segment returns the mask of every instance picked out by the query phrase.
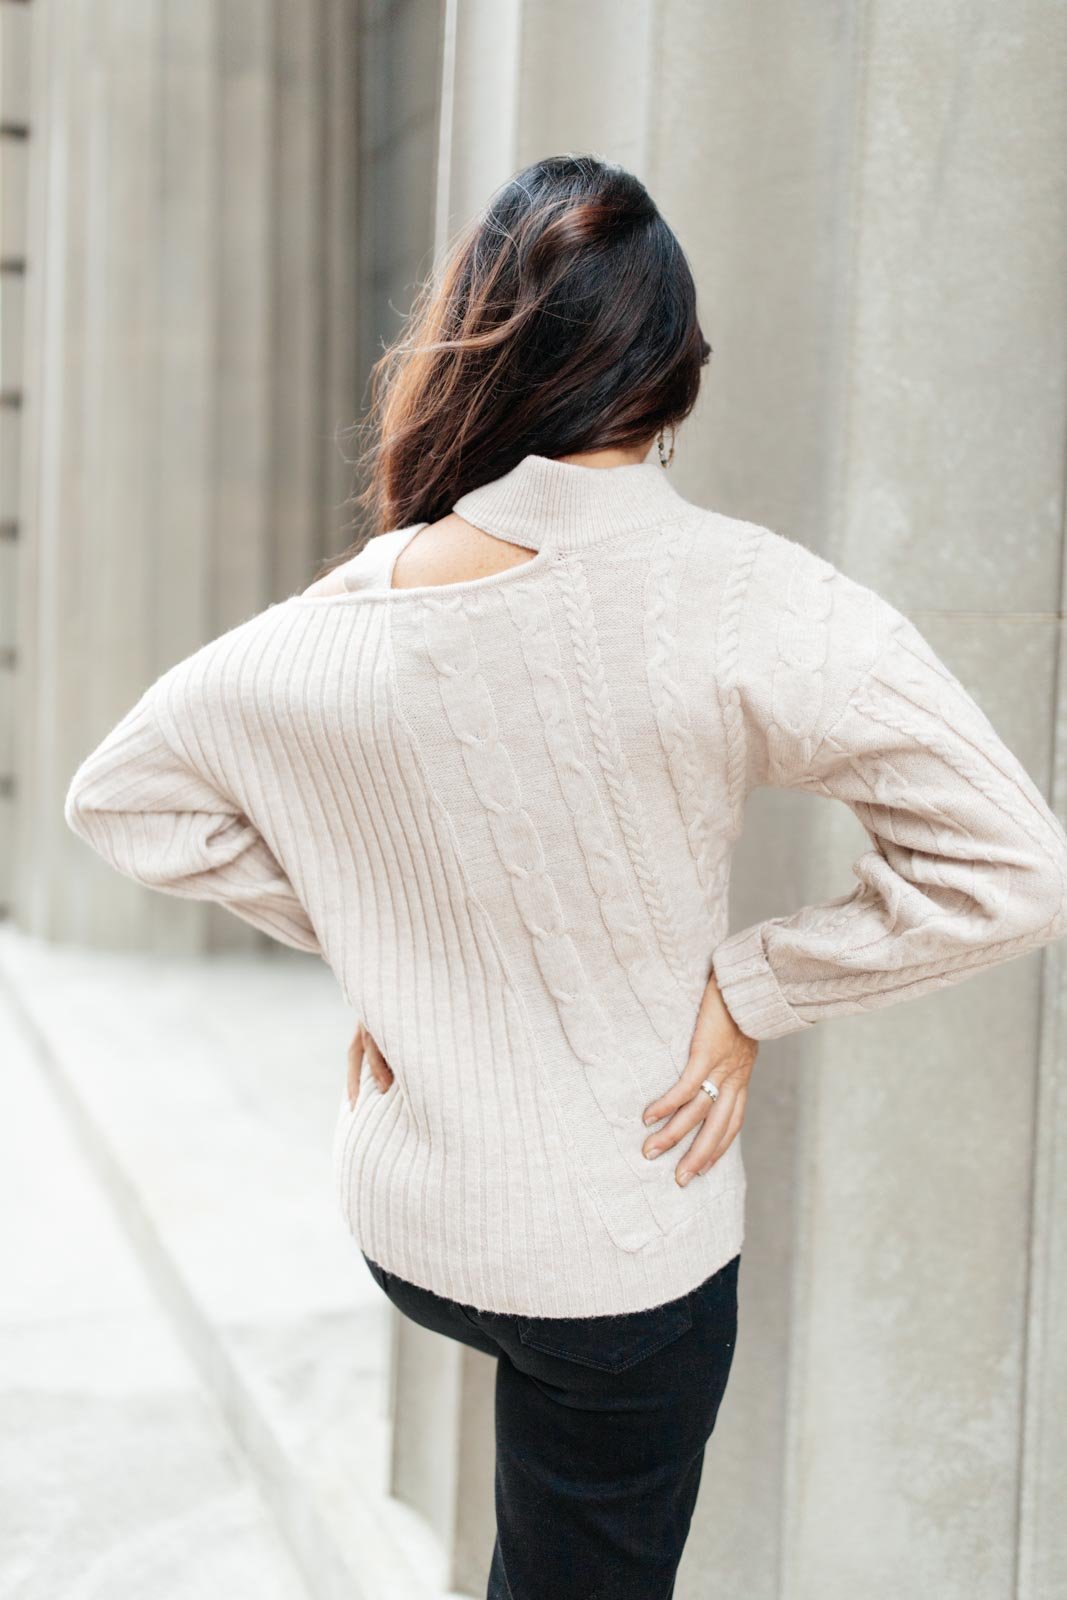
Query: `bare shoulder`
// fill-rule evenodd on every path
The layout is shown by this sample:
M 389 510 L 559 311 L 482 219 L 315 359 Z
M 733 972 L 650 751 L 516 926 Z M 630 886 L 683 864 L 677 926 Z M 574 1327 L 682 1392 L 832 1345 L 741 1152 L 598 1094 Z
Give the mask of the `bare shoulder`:
M 393 570 L 393 588 L 437 587 L 480 579 L 498 573 L 528 560 L 535 553 L 526 547 L 510 543 L 475 526 L 453 512 L 436 522 L 424 526 L 401 548 Z

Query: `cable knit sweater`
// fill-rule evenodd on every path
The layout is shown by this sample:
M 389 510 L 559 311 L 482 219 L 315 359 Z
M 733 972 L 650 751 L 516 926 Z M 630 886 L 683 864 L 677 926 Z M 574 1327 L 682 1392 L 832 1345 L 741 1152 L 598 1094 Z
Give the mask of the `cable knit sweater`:
M 64 809 L 68 824 L 119 872 L 168 893 L 216 901 L 281 942 L 321 956 L 388 1058 L 396 1079 L 383 1094 L 365 1065 L 354 1109 L 341 1098 L 333 1153 L 340 1208 L 359 1245 L 386 1268 L 443 1295 L 498 1312 L 565 1317 L 642 1309 L 683 1294 L 741 1249 L 746 1185 L 740 1136 L 706 1175 L 681 1188 L 673 1172 L 693 1133 L 665 1160 L 644 1159 L 642 1111 L 684 1068 L 699 1000 L 711 969 L 741 1030 L 762 1041 L 956 984 L 1067 932 L 1067 837 L 1020 763 L 910 621 L 879 596 L 787 536 L 688 503 L 656 463 L 594 469 L 530 454 L 504 476 L 463 495 L 454 509 L 479 528 L 537 553 L 497 575 L 440 588 L 390 588 L 393 561 L 423 523 L 378 536 L 344 567 L 344 593 L 291 595 L 214 640 L 160 676 L 73 775 Z M 729 864 L 749 791 L 762 784 L 804 789 L 848 804 L 869 834 L 851 893 L 727 934 Z

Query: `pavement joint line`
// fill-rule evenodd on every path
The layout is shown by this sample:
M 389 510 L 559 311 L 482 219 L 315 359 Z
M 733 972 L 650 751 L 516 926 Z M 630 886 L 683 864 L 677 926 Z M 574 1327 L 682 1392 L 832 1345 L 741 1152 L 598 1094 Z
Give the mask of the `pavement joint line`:
M 276 1434 L 264 1420 L 254 1396 L 197 1301 L 107 1139 L 83 1104 L 61 1059 L 21 995 L 0 946 L 0 1000 L 9 1006 L 13 1021 L 66 1120 L 157 1301 L 219 1411 L 278 1530 L 291 1553 L 312 1600 L 376 1600 L 391 1587 L 387 1571 L 380 1574 L 384 1588 L 376 1585 L 374 1572 L 355 1572 L 342 1552 Z M 381 1540 L 381 1520 L 372 1504 L 353 1502 L 352 1514 L 375 1529 Z M 425 1590 L 425 1600 L 436 1600 L 440 1591 Z

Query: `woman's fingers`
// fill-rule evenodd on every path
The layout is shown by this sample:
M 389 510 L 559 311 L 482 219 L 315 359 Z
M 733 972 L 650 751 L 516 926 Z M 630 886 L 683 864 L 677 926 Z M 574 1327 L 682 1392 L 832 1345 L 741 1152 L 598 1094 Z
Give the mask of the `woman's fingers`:
M 642 1151 L 650 1160 L 673 1146 L 695 1127 L 704 1125 L 676 1166 L 675 1180 L 683 1184 L 703 1167 L 706 1154 L 719 1143 L 729 1123 L 737 1097 L 735 1091 L 725 1089 L 714 1103 L 702 1090 L 676 1113 L 665 1126 L 647 1140 Z
M 357 1096 L 364 1052 L 363 1031 L 360 1024 L 349 1045 L 347 1056 L 347 1091 L 350 1106 L 354 1106 Z
M 394 1075 L 372 1035 L 364 1030 L 365 1047 L 372 1074 L 380 1091 L 385 1092 L 392 1084 Z
M 743 1092 L 737 1094 L 728 1108 L 726 1118 L 712 1125 L 710 1119 L 694 1140 L 679 1164 L 695 1174 L 704 1174 L 718 1161 L 729 1147 L 743 1123 L 745 1110 L 745 1096 Z
M 697 1169 L 701 1175 L 706 1173 L 715 1163 L 721 1159 L 740 1131 L 743 1124 L 745 1112 L 745 1098 L 742 1093 L 738 1098 L 726 1129 L 719 1142 L 711 1153 Z M 693 1152 L 687 1152 L 687 1162 Z
M 642 1151 L 650 1159 L 675 1145 L 696 1126 L 701 1128 L 676 1166 L 676 1180 L 684 1185 L 694 1174 L 705 1173 L 729 1147 L 743 1123 L 748 1084 L 759 1045 L 737 1028 L 712 975 L 706 985 L 694 1028 L 687 1064 L 673 1087 L 645 1108 L 644 1121 L 647 1126 L 670 1119 L 648 1136 Z M 708 1079 L 720 1090 L 714 1101 L 701 1086 Z
M 669 1122 L 646 1142 L 642 1152 L 651 1159 L 675 1145 L 695 1127 L 701 1128 L 677 1164 L 675 1175 L 676 1181 L 684 1186 L 694 1175 L 704 1175 L 724 1154 L 740 1130 L 744 1120 L 747 1091 L 728 1086 L 713 1104 L 703 1091 L 673 1116 Z
M 643 1120 L 648 1125 L 676 1112 L 697 1093 L 703 1080 L 710 1077 L 722 1091 L 733 1080 L 740 1084 L 746 1084 L 756 1057 L 759 1045 L 739 1030 L 723 1001 L 713 974 L 705 988 L 691 1040 L 687 1065 L 675 1084 L 663 1095 L 646 1107 Z
M 747 1087 L 754 1055 L 743 1051 L 730 1051 L 714 1062 L 692 1058 L 682 1075 L 668 1092 L 646 1108 L 644 1119 L 646 1126 L 667 1116 L 673 1118 L 666 1128 L 672 1128 L 676 1117 L 695 1104 L 699 1108 L 713 1105 L 720 1111 L 733 1102 L 739 1092 Z M 705 1080 L 710 1080 L 719 1088 L 719 1096 L 713 1100 L 701 1086 Z M 666 1129 L 660 1127 L 650 1137 L 650 1141 L 659 1142 Z
M 347 1088 L 350 1105 L 354 1105 L 357 1097 L 363 1061 L 365 1057 L 378 1089 L 384 1092 L 392 1085 L 394 1075 L 376 1042 L 361 1022 L 348 1048 Z
M 645 1156 L 651 1158 L 672 1147 L 692 1129 L 713 1112 L 712 1102 L 704 1091 L 699 1091 L 699 1097 L 691 1094 L 684 1104 L 672 1115 L 666 1124 L 647 1137 L 642 1148 Z M 725 1096 L 721 1094 L 714 1108 L 721 1115 Z
M 695 1077 L 691 1063 L 672 1088 L 646 1108 L 643 1119 L 647 1126 L 672 1115 L 691 1102 L 701 1080 Z

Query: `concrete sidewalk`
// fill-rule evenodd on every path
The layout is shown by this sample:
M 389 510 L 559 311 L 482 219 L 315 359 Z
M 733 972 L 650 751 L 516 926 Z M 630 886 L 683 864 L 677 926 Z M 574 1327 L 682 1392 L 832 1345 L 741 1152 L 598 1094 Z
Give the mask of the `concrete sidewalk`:
M 389 1310 L 342 1225 L 331 1186 L 330 1143 L 352 1022 L 324 966 L 286 953 L 196 960 L 106 955 L 44 944 L 0 929 L 0 1024 L 4 1233 L 0 1249 L 5 1425 L 0 1484 L 9 1513 L 0 1551 L 0 1599 L 107 1594 L 107 1600 L 227 1595 L 228 1600 L 428 1600 L 442 1596 L 443 1552 L 420 1518 L 387 1494 Z

